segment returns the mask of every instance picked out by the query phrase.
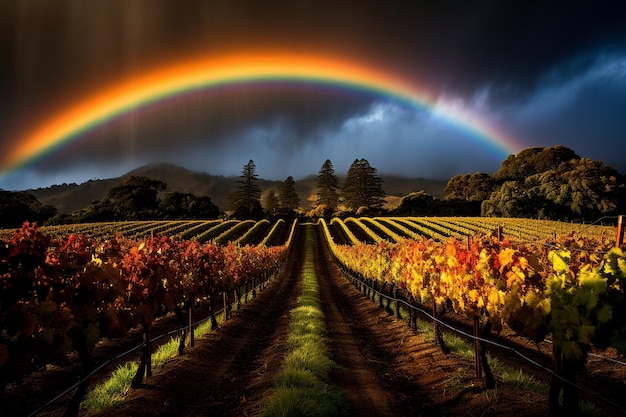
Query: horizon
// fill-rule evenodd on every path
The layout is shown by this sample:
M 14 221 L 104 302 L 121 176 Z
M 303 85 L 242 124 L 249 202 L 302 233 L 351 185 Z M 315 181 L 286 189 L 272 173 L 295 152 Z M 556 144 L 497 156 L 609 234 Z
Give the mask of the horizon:
M 228 179 L 240 178 L 241 174 L 228 174 L 228 175 L 190 169 L 183 166 L 167 162 L 153 162 L 134 168 L 126 172 L 121 175 L 112 177 L 94 178 L 87 179 L 81 182 L 75 182 L 53 183 L 46 186 L 35 188 L 30 188 L 18 190 L 12 190 L 0 189 L 0 190 L 18 192 L 27 192 L 33 190 L 42 190 L 65 185 L 75 185 L 79 186 L 90 182 L 114 180 L 131 175 L 136 171 L 152 167 L 164 166 L 183 169 L 192 173 L 217 177 L 222 177 Z M 377 174 L 384 180 L 384 176 L 393 178 L 411 180 L 419 180 L 437 182 L 447 182 L 451 178 L 443 179 L 437 179 L 420 177 L 404 176 L 400 174 L 381 173 L 377 171 Z M 311 180 L 317 177 L 318 173 L 314 172 L 301 177 L 293 177 L 296 182 L 300 181 Z M 270 178 L 264 177 L 259 174 L 258 180 L 273 182 L 283 182 L 287 177 L 283 178 Z M 347 168 L 345 172 L 335 172 L 339 179 L 344 179 L 347 173 Z

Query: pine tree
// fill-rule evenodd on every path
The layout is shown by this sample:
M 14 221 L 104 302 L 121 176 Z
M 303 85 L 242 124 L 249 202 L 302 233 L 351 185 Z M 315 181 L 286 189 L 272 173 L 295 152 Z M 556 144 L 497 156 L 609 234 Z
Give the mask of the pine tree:
M 325 212 L 332 213 L 336 210 L 338 204 L 339 196 L 338 192 L 337 192 L 339 181 L 331 161 L 327 159 L 322 166 L 318 174 L 317 190 L 314 206 L 316 208 L 323 207 Z
M 382 188 L 382 184 L 383 180 L 377 176 L 377 170 L 371 166 L 367 160 L 363 159 L 355 159 L 348 171 L 344 185 L 342 190 L 346 206 L 351 210 L 357 211 L 363 208 L 370 210 L 378 210 L 383 206 L 385 194 Z
M 293 177 L 289 176 L 283 183 L 278 197 L 281 214 L 291 216 L 300 208 L 299 197 L 295 188 L 295 181 Z
M 235 217 L 246 219 L 256 219 L 262 217 L 263 211 L 260 200 L 261 192 L 260 188 L 257 183 L 258 179 L 258 175 L 256 172 L 256 167 L 252 159 L 244 167 L 242 172 L 241 179 L 237 181 L 239 184 L 238 188 L 234 195 L 234 201 L 233 205 Z

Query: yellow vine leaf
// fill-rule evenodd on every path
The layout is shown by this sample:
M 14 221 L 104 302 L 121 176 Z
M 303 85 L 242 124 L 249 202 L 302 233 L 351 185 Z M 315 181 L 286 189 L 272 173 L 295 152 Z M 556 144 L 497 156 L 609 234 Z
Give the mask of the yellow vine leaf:
M 563 272 L 568 271 L 569 267 L 568 266 L 568 262 L 570 258 L 570 251 L 559 251 L 558 253 L 555 251 L 550 251 L 548 257 L 552 263 L 553 267 L 556 272 Z
M 498 254 L 498 258 L 500 263 L 500 270 L 499 268 L 500 273 L 510 264 L 512 263 L 515 252 L 515 250 L 510 248 L 505 248 Z

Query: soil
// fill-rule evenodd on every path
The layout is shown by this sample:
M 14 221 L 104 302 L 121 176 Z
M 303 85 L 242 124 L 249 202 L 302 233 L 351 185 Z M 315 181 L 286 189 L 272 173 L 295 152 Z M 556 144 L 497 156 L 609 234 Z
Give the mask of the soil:
M 358 291 L 336 265 L 324 240 L 321 228 L 315 227 L 315 266 L 320 285 L 320 295 L 328 332 L 327 339 L 329 351 L 338 368 L 331 373 L 329 385 L 345 392 L 354 416 L 549 416 L 546 396 L 522 389 L 512 383 L 498 380 L 497 389 L 484 389 L 484 380 L 475 378 L 474 359 L 451 354 L 447 355 L 430 340 L 408 328 L 406 322 L 390 315 Z M 261 414 L 267 397 L 271 392 L 273 378 L 281 367 L 290 314 L 299 293 L 304 256 L 304 226 L 298 226 L 288 261 L 269 287 L 235 313 L 233 318 L 221 324 L 220 328 L 197 339 L 194 347 L 187 347 L 184 355 L 173 359 L 147 379 L 142 387 L 132 390 L 119 408 L 98 413 L 85 411 L 83 415 L 100 417 L 141 416 L 257 416 Z M 599 360 L 591 372 L 584 373 L 583 384 L 607 387 L 606 395 L 614 401 L 623 401 L 618 393 L 624 383 L 624 369 Z M 23 387 L 36 386 L 39 396 L 63 386 L 69 386 L 76 380 L 69 371 L 64 382 L 62 376 L 47 378 L 45 373 L 34 377 Z M 64 400 L 40 415 L 60 416 Z M 607 407 L 606 415 L 623 415 L 621 411 Z M 514 363 L 511 354 L 501 353 L 503 359 Z

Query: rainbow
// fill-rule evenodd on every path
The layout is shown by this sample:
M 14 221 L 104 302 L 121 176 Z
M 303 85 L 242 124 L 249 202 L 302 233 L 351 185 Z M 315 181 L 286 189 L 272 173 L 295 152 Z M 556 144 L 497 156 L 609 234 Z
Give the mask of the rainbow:
M 473 140 L 503 156 L 517 152 L 520 148 L 514 140 L 478 118 L 458 111 L 453 107 L 431 99 L 427 91 L 392 74 L 331 57 L 273 53 L 249 54 L 241 54 L 189 61 L 167 67 L 106 89 L 64 110 L 25 135 L 14 148 L 2 158 L 2 175 L 21 168 L 70 143 L 90 131 L 130 112 L 167 99 L 180 96 L 190 92 L 246 83 L 284 82 L 334 86 L 362 91 L 417 106 L 437 109 L 437 114 L 470 133 Z

